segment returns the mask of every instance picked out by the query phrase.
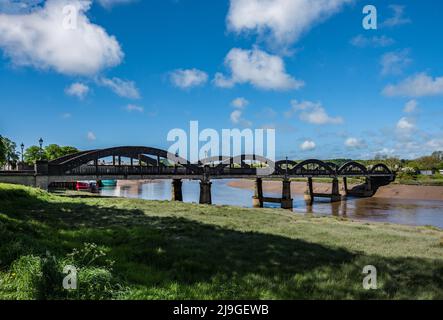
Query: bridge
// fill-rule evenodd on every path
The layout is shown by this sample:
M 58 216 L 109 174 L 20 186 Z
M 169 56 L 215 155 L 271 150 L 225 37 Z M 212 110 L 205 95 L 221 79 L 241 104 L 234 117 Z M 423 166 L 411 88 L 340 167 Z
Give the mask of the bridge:
M 161 149 L 146 147 L 125 146 L 104 149 L 88 150 L 72 154 L 50 161 L 37 161 L 33 170 L 9 171 L 0 171 L 0 182 L 16 183 L 48 189 L 55 183 L 85 180 L 94 180 L 98 181 L 106 179 L 127 180 L 172 179 L 172 200 L 182 201 L 182 179 L 200 180 L 200 204 L 212 204 L 211 189 L 211 179 L 255 179 L 255 191 L 253 199 L 254 206 L 263 207 L 263 202 L 273 202 L 280 203 L 282 208 L 290 209 L 293 205 L 291 194 L 291 178 L 307 178 L 307 183 L 305 198 L 311 205 L 316 197 L 326 197 L 334 201 L 342 200 L 339 190 L 339 179 L 343 180 L 343 187 L 346 195 L 365 197 L 371 197 L 379 187 L 389 184 L 395 180 L 395 174 L 385 165 L 381 163 L 368 168 L 357 162 L 353 161 L 346 163 L 340 167 L 333 163 L 314 159 L 306 160 L 298 163 L 290 160 L 273 161 L 258 155 L 240 155 L 236 157 L 213 157 L 200 160 L 196 163 L 192 163 L 185 159 Z M 263 192 L 263 179 L 282 180 L 282 195 L 278 198 L 264 197 Z M 328 194 L 314 193 L 313 178 L 330 178 L 332 182 L 332 192 Z M 365 182 L 358 186 L 348 190 L 347 181 L 350 177 L 362 177 Z M 130 159 L 123 163 L 122 158 Z

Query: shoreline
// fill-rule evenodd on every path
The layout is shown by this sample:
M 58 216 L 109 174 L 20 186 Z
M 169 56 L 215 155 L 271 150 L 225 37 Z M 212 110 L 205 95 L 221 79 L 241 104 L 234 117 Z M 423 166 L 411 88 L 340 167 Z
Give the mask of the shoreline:
M 436 201 L 443 201 L 443 186 L 420 186 L 410 185 L 393 184 L 379 188 L 373 198 L 395 199 Z M 242 179 L 244 180 L 233 180 L 228 182 L 228 186 L 235 188 L 254 190 L 254 181 L 252 180 Z M 263 191 L 269 193 L 281 193 L 281 182 L 277 181 L 263 181 Z M 293 181 L 291 184 L 291 192 L 295 194 L 304 194 L 306 187 L 306 183 L 304 182 Z M 314 182 L 314 191 L 320 193 L 331 193 L 331 184 L 322 182 Z M 342 187 L 342 183 L 340 183 L 340 193 L 344 194 Z M 351 188 L 354 186 L 350 184 L 347 188 Z

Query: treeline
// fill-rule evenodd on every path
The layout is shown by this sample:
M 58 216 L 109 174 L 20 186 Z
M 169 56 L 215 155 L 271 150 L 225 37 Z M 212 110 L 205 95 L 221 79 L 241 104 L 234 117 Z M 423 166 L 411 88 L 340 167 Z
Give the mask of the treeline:
M 431 154 L 432 155 L 420 157 L 416 159 L 410 160 L 405 159 L 401 159 L 397 157 L 388 157 L 378 156 L 371 160 L 357 160 L 366 166 L 374 165 L 379 163 L 383 163 L 388 166 L 392 170 L 399 170 L 407 168 L 412 171 L 427 170 L 443 170 L 443 151 L 436 151 Z M 352 159 L 333 159 L 329 161 L 341 166 Z
M 28 165 L 32 165 L 38 160 L 52 160 L 66 155 L 75 153 L 80 151 L 77 148 L 69 146 L 60 146 L 56 144 L 51 144 L 42 148 L 38 146 L 34 145 L 29 147 L 25 149 L 22 155 L 18 148 L 17 144 L 9 139 L 0 135 L 0 167 L 6 166 L 10 168 L 15 168 L 21 160 L 23 155 L 23 162 Z

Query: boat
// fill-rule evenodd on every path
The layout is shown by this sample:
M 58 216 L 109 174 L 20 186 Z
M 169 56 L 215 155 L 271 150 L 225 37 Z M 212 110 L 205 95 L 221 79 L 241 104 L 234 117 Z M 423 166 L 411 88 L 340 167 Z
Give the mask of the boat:
M 87 191 L 91 190 L 91 186 L 90 182 L 86 181 L 77 181 L 76 184 L 75 189 L 78 191 Z
M 117 184 L 117 180 L 101 180 L 101 186 L 106 187 L 115 187 Z

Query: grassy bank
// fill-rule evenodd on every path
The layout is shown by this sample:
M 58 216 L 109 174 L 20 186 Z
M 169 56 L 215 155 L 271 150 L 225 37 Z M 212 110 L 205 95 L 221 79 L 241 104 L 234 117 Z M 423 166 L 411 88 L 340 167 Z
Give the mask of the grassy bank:
M 0 299 L 114 299 L 212 299 L 268 298 L 273 299 L 342 299 L 375 298 L 392 299 L 411 298 L 430 299 L 443 298 L 443 232 L 434 228 L 362 223 L 333 218 L 302 217 L 282 210 L 264 209 L 259 210 L 165 202 L 109 198 L 56 196 L 36 189 L 0 184 Z M 68 293 L 62 287 L 62 268 L 68 264 L 78 267 L 79 289 Z M 362 270 L 365 265 L 375 265 L 378 271 L 378 290 L 365 291 L 362 287 Z

